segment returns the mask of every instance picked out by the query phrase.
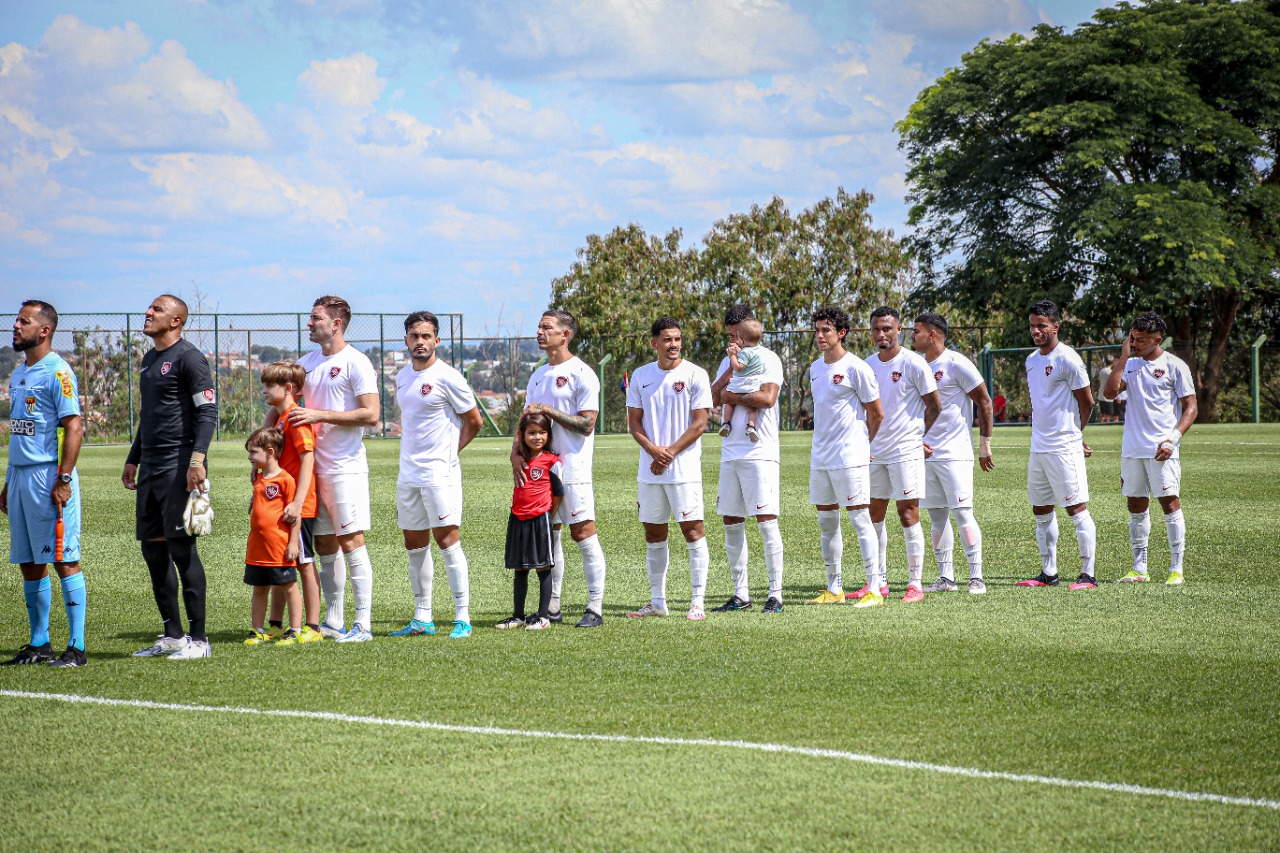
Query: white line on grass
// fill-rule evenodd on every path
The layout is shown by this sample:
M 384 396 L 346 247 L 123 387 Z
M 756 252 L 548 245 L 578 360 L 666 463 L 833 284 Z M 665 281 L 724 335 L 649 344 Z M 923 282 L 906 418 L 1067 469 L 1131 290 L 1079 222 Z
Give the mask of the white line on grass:
M 711 739 L 559 732 L 448 724 L 434 722 L 289 709 L 271 709 L 168 703 L 69 694 L 0 690 L 0 696 L 15 698 L 146 709 L 235 714 L 306 719 L 470 734 L 612 743 L 707 747 L 779 753 L 829 759 L 972 778 L 1037 784 L 1065 788 L 1087 789 L 1196 802 L 1205 802 L 1280 810 L 1280 801 L 1175 790 L 1101 781 L 1077 780 L 1038 775 L 986 770 L 891 758 L 834 750 L 755 742 Z

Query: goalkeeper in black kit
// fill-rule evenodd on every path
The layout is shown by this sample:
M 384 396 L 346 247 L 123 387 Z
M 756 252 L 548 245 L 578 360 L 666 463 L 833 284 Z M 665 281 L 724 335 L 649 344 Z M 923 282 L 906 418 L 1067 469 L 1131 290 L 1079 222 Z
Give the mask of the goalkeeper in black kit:
M 141 406 L 139 427 L 122 473 L 124 487 L 136 491 L 136 535 L 150 574 L 153 592 L 164 627 L 156 643 L 133 654 L 138 657 L 165 657 L 181 660 L 209 657 L 210 649 L 205 626 L 206 579 L 193 536 L 182 519 L 189 492 L 201 487 L 206 479 L 206 455 L 217 423 L 217 407 L 210 369 L 202 352 L 181 337 L 189 312 L 184 301 L 170 294 L 157 297 L 145 313 L 143 333 L 152 339 L 155 347 L 143 357 L 139 380 Z M 178 602 L 179 578 L 190 630 L 184 632 Z

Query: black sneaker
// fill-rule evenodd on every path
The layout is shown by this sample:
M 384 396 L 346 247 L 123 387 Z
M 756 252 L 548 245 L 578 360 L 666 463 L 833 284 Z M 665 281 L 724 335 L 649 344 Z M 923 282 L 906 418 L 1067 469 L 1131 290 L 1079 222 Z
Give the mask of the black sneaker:
M 766 602 L 761 612 L 763 614 L 775 614 L 783 612 L 783 605 L 779 598 L 769 597 Z
M 40 646 L 33 646 L 29 644 L 22 646 L 18 653 L 14 658 L 0 663 L 0 665 L 21 665 L 47 663 L 54 660 L 54 655 L 50 644 L 46 643 Z
M 751 610 L 752 604 L 749 600 L 744 600 L 735 594 L 725 604 L 712 608 L 712 612 L 729 612 Z
M 549 611 L 546 615 L 548 620 L 553 623 L 561 623 L 563 620 L 563 613 L 559 610 L 554 611 Z
M 602 626 L 603 622 L 602 616 L 598 613 L 588 608 L 581 619 L 577 622 L 575 627 L 582 628 L 593 628 Z
M 1033 587 L 1058 586 L 1060 582 L 1060 578 L 1056 575 L 1050 576 L 1042 572 L 1035 578 L 1018 582 L 1014 585 L 1021 587 Z
M 55 660 L 50 661 L 49 666 L 54 667 L 82 667 L 87 665 L 87 657 L 85 651 L 77 648 L 69 644 L 63 654 Z

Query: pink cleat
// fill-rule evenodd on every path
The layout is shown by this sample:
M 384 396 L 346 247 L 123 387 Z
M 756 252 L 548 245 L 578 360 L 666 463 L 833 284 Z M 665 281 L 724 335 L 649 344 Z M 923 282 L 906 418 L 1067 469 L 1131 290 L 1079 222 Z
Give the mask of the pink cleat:
M 920 587 L 913 585 L 909 585 L 904 595 L 901 600 L 904 603 L 912 603 L 922 601 L 925 597 Z

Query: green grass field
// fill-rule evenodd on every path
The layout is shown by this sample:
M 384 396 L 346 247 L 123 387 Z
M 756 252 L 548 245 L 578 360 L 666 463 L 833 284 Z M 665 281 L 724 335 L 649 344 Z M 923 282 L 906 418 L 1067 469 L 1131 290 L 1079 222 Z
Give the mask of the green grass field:
M 807 504 L 808 434 L 784 435 L 785 614 L 711 614 L 703 624 L 683 620 L 689 586 L 684 548 L 672 541 L 671 619 L 621 619 L 647 598 L 643 539 L 634 515 L 636 447 L 626 436 L 600 438 L 595 469 L 599 529 L 609 567 L 604 629 L 498 633 L 489 627 L 510 613 L 510 576 L 501 563 L 509 489 L 505 440 L 479 440 L 464 453 L 466 506 L 463 536 L 471 567 L 474 637 L 386 639 L 355 646 L 243 647 L 250 597 L 241 581 L 248 489 L 241 446 L 224 442 L 212 452 L 217 532 L 200 546 L 209 575 L 212 659 L 184 663 L 130 658 L 160 626 L 133 535 L 132 498 L 118 483 L 125 447 L 89 447 L 82 456 L 90 663 L 84 670 L 0 669 L 0 705 L 6 721 L 0 760 L 0 847 L 7 849 L 519 848 L 844 849 L 860 846 L 924 849 L 1280 849 L 1280 583 L 1276 520 L 1280 497 L 1280 426 L 1196 427 L 1184 444 L 1184 498 L 1190 536 L 1185 587 L 1106 585 L 1092 592 L 1012 587 L 1040 570 L 1025 493 L 1026 429 L 996 432 L 996 472 L 978 475 L 977 515 L 984 528 L 988 596 L 942 595 L 868 611 L 800 606 L 824 583 L 815 513 Z M 374 498 L 375 634 L 384 635 L 411 616 L 412 602 L 393 506 L 398 444 L 369 442 Z M 1113 580 L 1129 568 L 1127 514 L 1119 489 L 1119 429 L 1089 429 L 1092 512 L 1099 528 L 1099 577 Z M 375 724 L 365 720 L 52 701 L 12 691 L 231 708 L 287 710 L 503 729 L 485 732 Z M 19 572 L 13 568 L 0 588 L 0 652 L 9 657 L 27 638 Z M 937 766 L 1270 801 L 1238 804 L 941 771 Z M 731 592 L 719 523 L 712 520 L 709 606 Z M 575 619 L 585 601 L 580 557 L 570 544 L 564 610 Z M 1059 564 L 1064 578 L 1079 573 L 1072 528 L 1063 516 Z M 713 509 L 719 439 L 703 442 L 708 506 Z M 906 579 L 902 538 L 891 535 L 890 577 L 899 596 Z M 1153 576 L 1162 581 L 1169 557 L 1157 516 L 1151 542 Z M 831 750 L 827 755 L 690 742 L 699 738 Z M 762 602 L 765 581 L 758 534 L 751 532 L 753 594 Z M 449 591 L 437 556 L 436 620 L 452 615 Z M 613 741 L 532 738 L 534 731 L 621 736 Z M 846 525 L 846 578 L 860 576 L 856 542 Z M 65 644 L 65 618 L 55 591 L 52 642 Z M 928 767 L 866 763 L 845 753 L 922 763 Z

